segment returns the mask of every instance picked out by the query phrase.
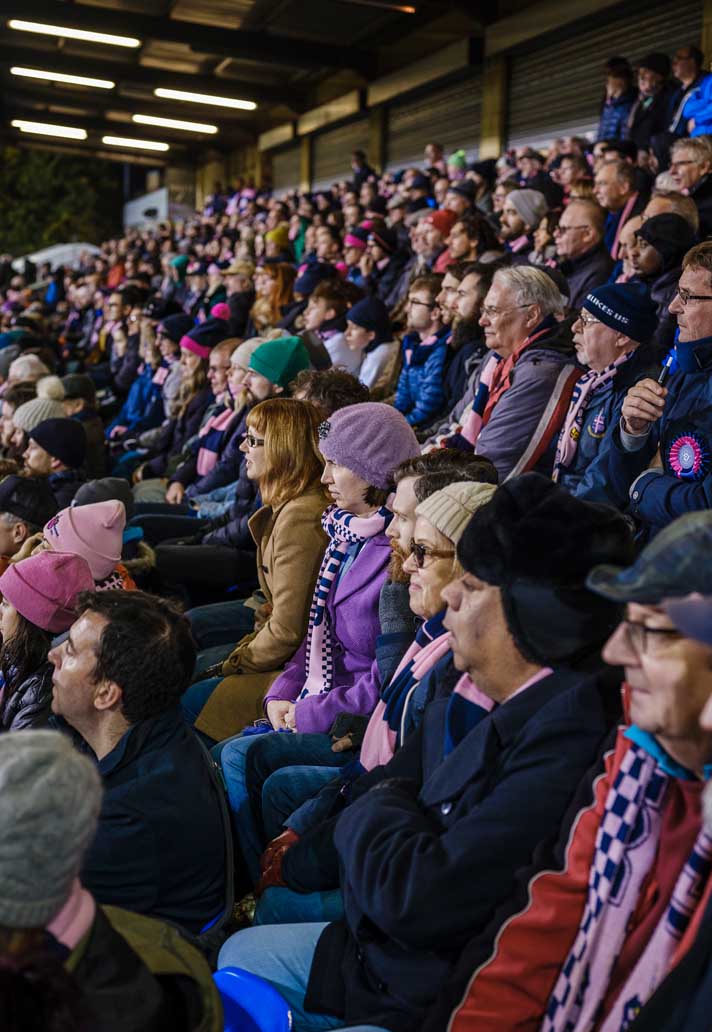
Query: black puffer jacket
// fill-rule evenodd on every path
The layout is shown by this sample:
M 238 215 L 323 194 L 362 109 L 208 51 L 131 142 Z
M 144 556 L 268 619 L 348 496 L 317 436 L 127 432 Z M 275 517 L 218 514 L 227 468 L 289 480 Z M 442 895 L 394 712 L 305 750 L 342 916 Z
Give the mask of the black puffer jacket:
M 12 731 L 42 727 L 47 724 L 51 711 L 53 666 L 48 661 L 27 677 L 15 690 L 5 694 L 0 712 L 0 731 Z

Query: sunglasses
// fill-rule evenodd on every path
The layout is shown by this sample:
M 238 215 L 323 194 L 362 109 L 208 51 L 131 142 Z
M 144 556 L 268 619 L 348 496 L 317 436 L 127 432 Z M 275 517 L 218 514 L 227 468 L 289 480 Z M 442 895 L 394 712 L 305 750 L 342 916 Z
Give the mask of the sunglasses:
M 442 558 L 440 559 L 452 558 L 456 555 L 454 550 L 446 551 L 434 549 L 411 540 L 410 547 L 410 553 L 414 558 L 418 569 L 423 569 L 427 559 L 431 559 Z

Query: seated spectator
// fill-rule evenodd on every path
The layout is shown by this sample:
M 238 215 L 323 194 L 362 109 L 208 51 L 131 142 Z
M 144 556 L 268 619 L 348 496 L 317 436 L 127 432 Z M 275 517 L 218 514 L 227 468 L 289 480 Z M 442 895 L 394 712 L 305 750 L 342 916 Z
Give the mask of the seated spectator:
M 252 928 L 234 935 L 220 950 L 219 964 L 246 967 L 278 985 L 293 1008 L 296 1032 L 313 1027 L 314 1015 L 329 1014 L 333 1029 L 359 1023 L 389 1027 L 418 1028 L 472 933 L 487 926 L 498 905 L 509 899 L 518 867 L 529 862 L 536 846 L 557 830 L 577 784 L 597 755 L 619 712 L 617 677 L 571 669 L 586 656 L 594 656 L 621 612 L 617 603 L 595 603 L 583 580 L 599 559 L 618 561 L 632 555 L 632 544 L 623 519 L 609 509 L 580 502 L 539 476 L 526 476 L 501 489 L 471 517 L 456 551 L 465 572 L 442 591 L 456 666 L 495 707 L 452 747 L 443 738 L 443 707 L 432 704 L 419 730 L 387 766 L 367 775 L 375 789 L 359 795 L 339 816 L 332 839 L 338 856 L 345 917 L 338 922 Z M 531 551 L 531 535 L 544 524 L 567 553 L 553 575 L 549 554 L 543 564 Z M 556 631 L 539 617 L 556 600 Z M 581 533 L 574 543 L 563 531 L 574 522 Z
M 447 246 L 447 240 L 458 216 L 448 208 L 434 211 L 424 217 L 423 222 L 425 227 L 426 251 L 432 271 L 438 274 L 442 274 L 452 259 Z
M 571 200 L 565 209 L 554 231 L 559 270 L 566 276 L 570 290 L 569 301 L 572 310 L 577 311 L 590 291 L 605 284 L 609 278 L 613 263 L 603 241 L 606 212 L 594 201 Z
M 229 327 L 230 336 L 241 338 L 246 337 L 246 329 L 250 311 L 255 299 L 255 293 L 253 285 L 255 266 L 251 260 L 238 259 L 232 261 L 223 272 L 227 293 L 226 300 L 230 310 Z
M 534 248 L 528 257 L 528 263 L 537 266 L 555 267 L 557 249 L 555 239 L 555 232 L 560 216 L 557 212 L 547 212 L 542 218 L 533 234 Z
M 712 356 L 708 341 L 712 334 L 712 312 L 709 305 L 697 299 L 712 295 L 712 243 L 703 242 L 690 250 L 684 257 L 678 291 L 670 307 L 678 322 L 679 334 L 675 349 L 676 364 L 664 387 L 652 378 L 643 379 L 629 390 L 621 411 L 621 425 L 614 433 L 606 469 L 609 488 L 621 509 L 628 505 L 645 534 L 654 534 L 678 516 L 690 511 L 709 507 L 708 481 L 711 470 L 712 432 L 709 422 L 710 367 Z
M 649 343 L 655 334 L 657 323 L 655 305 L 639 284 L 603 286 L 593 290 L 584 299 L 579 316 L 573 326 L 574 340 L 578 362 L 587 370 L 577 382 L 558 441 L 553 479 L 573 493 L 590 501 L 609 502 L 605 477 L 598 475 L 603 461 L 595 462 L 610 446 L 613 433 L 619 422 L 621 409 L 626 392 L 645 370 L 655 369 L 655 354 Z
M 123 502 L 115 499 L 74 505 L 62 510 L 49 520 L 43 530 L 42 547 L 54 552 L 75 554 L 85 559 L 90 568 L 93 580 L 92 590 L 101 591 L 118 589 L 135 590 L 136 585 L 121 562 L 124 530 L 126 523 L 126 510 Z
M 35 395 L 30 399 L 16 406 L 12 417 L 13 431 L 10 441 L 12 450 L 16 455 L 21 456 L 27 446 L 29 433 L 44 420 L 64 417 L 65 411 L 62 403 L 64 396 L 64 389 L 60 379 L 50 375 L 37 381 Z
M 692 197 L 676 191 L 664 191 L 656 187 L 642 213 L 643 220 L 665 213 L 670 213 L 679 215 L 687 221 L 696 236 L 700 235 L 700 220 L 697 208 Z
M 0 481 L 0 572 L 4 572 L 9 560 L 18 553 L 26 542 L 40 532 L 44 524 L 57 513 L 57 503 L 46 479 L 38 477 L 27 477 L 10 474 Z
M 135 491 L 137 501 L 163 501 L 165 497 L 165 487 L 161 480 L 178 466 L 181 454 L 188 441 L 198 432 L 208 407 L 214 400 L 208 380 L 208 368 L 210 355 L 213 349 L 226 339 L 227 323 L 224 319 L 211 318 L 192 329 L 181 340 L 181 365 L 183 369 L 180 392 L 180 406 L 176 417 L 163 426 L 158 443 L 153 447 L 151 456 L 133 471 L 133 482 L 142 486 Z M 123 462 L 114 471 L 114 475 L 120 475 L 127 467 Z M 151 480 L 157 480 L 156 484 L 147 484 Z
M 324 420 L 337 410 L 350 405 L 368 402 L 370 397 L 368 388 L 354 376 L 342 370 L 332 368 L 325 370 L 306 369 L 297 374 L 290 386 L 291 395 L 298 400 L 306 400 L 316 407 Z
M 628 121 L 636 96 L 633 86 L 633 72 L 626 58 L 612 57 L 606 63 L 605 70 L 606 74 L 605 93 L 601 109 L 596 140 L 609 142 L 621 139 L 626 135 Z
M 672 118 L 667 130 L 670 137 L 680 137 L 688 134 L 695 135 L 689 128 L 688 121 L 692 116 L 685 114 L 687 103 L 710 75 L 705 67 L 705 56 L 695 44 L 678 47 L 672 58 L 672 67 L 674 82 L 672 101 Z
M 683 258 L 695 242 L 696 238 L 688 222 L 679 215 L 671 214 L 661 214 L 645 220 L 636 233 L 632 244 L 629 248 L 629 257 L 636 274 L 635 278 L 649 289 L 651 297 L 657 307 L 658 327 L 652 342 L 664 353 L 672 346 L 675 336 L 675 316 L 669 312 L 669 307 L 677 292 Z
M 28 432 L 28 445 L 23 455 L 24 467 L 29 476 L 46 476 L 59 508 L 63 508 L 70 504 L 77 490 L 86 479 L 83 469 L 86 451 L 86 435 L 82 424 L 69 418 L 49 418 L 42 421 Z
M 443 381 L 445 392 L 445 408 L 450 411 L 463 396 L 468 382 L 486 354 L 486 349 L 480 319 L 485 296 L 491 286 L 494 270 L 491 263 L 472 263 L 461 267 L 461 277 L 457 285 L 450 323 L 453 328 L 449 337 Z M 454 267 L 450 266 L 443 283 L 443 288 Z
M 13 420 L 14 413 L 20 406 L 36 397 L 36 388 L 34 383 L 19 383 L 7 388 L 2 394 L 0 428 L 0 446 L 3 458 L 15 460 L 20 457 L 23 447 L 17 447 L 11 443 L 16 430 Z M 16 440 L 20 440 L 20 435 L 17 435 Z
M 399 343 L 394 340 L 387 308 L 379 298 L 371 296 L 357 302 L 346 313 L 345 345 L 361 360 L 357 371 L 358 379 L 369 388 L 371 399 L 377 400 L 391 393 L 395 385 L 399 355 Z
M 603 163 L 596 172 L 594 184 L 594 193 L 597 201 L 607 212 L 604 233 L 604 243 L 614 261 L 619 259 L 618 249 L 621 230 L 628 220 L 641 212 L 648 198 L 635 189 L 635 173 L 632 165 L 625 161 L 612 161 Z
M 454 261 L 465 262 L 472 262 L 480 260 L 489 261 L 502 254 L 501 248 L 492 227 L 481 214 L 461 216 L 453 225 L 447 239 L 448 264 Z
M 345 368 L 347 372 L 357 373 L 360 363 L 359 357 L 351 351 L 345 341 L 346 313 L 355 298 L 361 296 L 358 290 L 337 278 L 330 277 L 318 284 L 311 294 L 304 315 L 304 329 L 310 333 L 316 334 L 325 347 L 333 365 Z
M 168 1027 L 178 1032 L 218 1032 L 222 1027 L 222 1013 L 218 993 L 205 960 L 174 928 L 115 908 L 101 908 L 77 878 L 83 857 L 95 834 L 102 797 L 101 781 L 91 761 L 78 753 L 61 733 L 29 730 L 21 735 L 5 735 L 0 738 L 0 812 L 6 833 L 0 861 L 6 886 L 0 908 L 0 962 L 3 968 L 0 1002 L 6 1028 L 21 1029 L 40 1028 L 45 1032 L 90 1028 L 95 1032 L 161 1032 Z
M 496 164 L 494 159 L 486 159 L 471 163 L 468 168 L 467 178 L 475 184 L 475 205 L 478 211 L 485 215 L 492 214 L 492 193 L 496 176 Z
M 512 254 L 526 256 L 534 248 L 533 233 L 547 210 L 548 205 L 544 194 L 537 190 L 519 189 L 508 192 L 503 206 L 500 223 L 500 237 L 504 242 L 507 251 Z
M 273 398 L 254 407 L 249 413 L 243 449 L 247 475 L 256 485 L 262 505 L 248 522 L 256 546 L 259 589 L 251 598 L 235 605 L 234 623 L 245 635 L 236 635 L 232 643 L 212 651 L 213 664 L 185 695 L 181 705 L 188 719 L 205 735 L 218 742 L 239 731 L 261 716 L 263 697 L 286 662 L 292 658 L 307 629 L 310 602 L 327 539 L 321 527 L 321 517 L 326 505 L 326 494 L 320 483 L 322 464 L 318 448 L 319 412 L 308 402 Z
M 632 255 L 635 244 L 635 239 L 637 232 L 643 224 L 644 220 L 642 214 L 632 218 L 627 221 L 621 231 L 619 239 L 618 260 L 609 278 L 609 282 L 622 283 L 627 283 L 636 278 L 637 273 L 632 261 Z
M 293 302 L 293 286 L 297 270 L 290 264 L 279 262 L 259 266 L 255 272 L 254 283 L 256 298 L 251 309 L 244 336 L 251 337 L 261 335 L 266 331 L 277 327 L 286 314 L 289 307 Z
M 320 449 L 326 461 L 322 479 L 334 502 L 321 521 L 330 540 L 317 581 L 307 636 L 292 660 L 272 685 L 265 699 L 265 711 L 275 729 L 285 727 L 303 731 L 326 731 L 337 713 L 344 710 L 368 716 L 377 702 L 378 686 L 374 660 L 378 595 L 387 570 L 389 551 L 385 530 L 392 516 L 385 506 L 395 466 L 418 453 L 416 438 L 401 415 L 382 403 L 349 406 L 334 413 L 320 428 Z
M 453 549 L 471 514 L 492 495 L 497 473 L 487 459 L 444 450 L 401 463 L 395 473 L 396 491 L 392 503 L 394 518 L 387 530 L 392 552 L 388 579 L 384 582 L 379 601 L 380 636 L 377 642 L 376 658 L 382 687 L 381 698 L 369 720 L 343 714 L 337 721 L 349 720 L 351 731 L 343 737 L 322 735 L 263 736 L 247 750 L 228 746 L 221 758 L 238 840 L 248 870 L 257 882 L 263 845 L 286 828 L 288 833 L 267 847 L 258 891 L 283 884 L 276 876 L 277 854 L 296 843 L 299 834 L 330 813 L 334 793 L 347 792 L 347 786 L 367 770 L 388 762 L 422 720 L 423 712 L 430 699 L 431 670 L 451 665 L 449 642 L 443 623 L 442 589 L 452 580 L 457 565 Z M 287 907 L 296 920 L 315 919 L 335 906 L 341 914 L 341 899 L 298 899 L 278 890 L 280 923 L 286 921 Z M 427 524 L 420 527 L 431 547 L 438 541 L 444 548 L 429 555 L 425 542 L 417 551 L 423 566 L 414 565 L 413 550 L 419 504 L 428 505 Z M 452 705 L 458 713 L 450 730 L 469 722 L 466 694 Z M 256 923 L 274 923 L 269 917 L 276 900 L 263 898 L 256 913 Z M 289 866 L 294 878 L 301 864 Z M 308 799 L 319 788 L 318 797 Z
M 479 368 L 472 402 L 461 414 L 457 423 L 449 427 L 443 438 L 429 439 L 425 448 L 438 444 L 461 447 L 487 457 L 495 464 L 501 481 L 533 469 L 550 476 L 553 469 L 556 441 L 579 371 L 571 362 L 572 350 L 566 329 L 555 318 L 563 313 L 564 300 L 551 278 L 541 270 L 529 266 L 496 270 L 484 304 L 480 321 L 489 353 Z
M 549 175 L 544 168 L 546 161 L 543 155 L 531 147 L 524 147 L 517 150 L 517 167 L 519 171 L 518 184 L 520 188 L 530 189 L 540 193 L 544 196 L 547 208 L 555 209 L 561 205 L 563 198 L 563 190 Z
M 370 230 L 367 242 L 367 250 L 361 259 L 359 267 L 363 278 L 358 284 L 370 294 L 374 294 L 382 300 L 387 301 L 398 280 L 409 257 L 405 250 L 399 249 L 398 234 L 384 224 L 375 223 Z
M 712 884 L 708 879 L 697 914 L 705 908 L 694 939 L 687 951 L 680 957 L 639 1014 L 632 1028 L 637 1032 L 694 1032 L 705 1027 L 709 1010 L 710 992 L 709 979 L 710 895 Z M 712 625 L 710 607 L 710 596 L 693 595 L 687 598 L 671 599 L 664 604 L 664 610 L 682 636 L 705 646 L 712 646 L 709 630 Z M 712 832 L 710 808 L 710 790 L 708 782 L 702 792 L 702 820 L 708 838 Z M 712 729 L 711 708 L 708 700 L 700 716 L 700 730 L 708 735 Z
M 625 668 L 630 726 L 619 729 L 613 747 L 600 760 L 594 781 L 586 778 L 560 832 L 554 855 L 541 858 L 548 869 L 518 894 L 518 904 L 526 894 L 526 910 L 507 921 L 487 962 L 465 976 L 447 997 L 456 1004 L 451 1026 L 466 1029 L 538 1027 L 584 1029 L 596 1021 L 609 1028 L 636 1028 L 635 1016 L 690 943 L 709 885 L 709 843 L 700 819 L 705 767 L 709 760 L 708 736 L 700 732 L 699 718 L 712 693 L 711 647 L 682 636 L 660 606 L 664 599 L 711 588 L 708 554 L 711 540 L 709 512 L 687 516 L 664 531 L 629 568 L 605 566 L 592 571 L 588 581 L 591 590 L 608 599 L 628 603 L 626 616 L 603 649 L 606 662 Z M 491 943 L 472 945 L 472 956 L 484 961 Z
M 670 59 L 665 53 L 656 52 L 646 55 L 637 62 L 638 96 L 631 111 L 627 128 L 626 137 L 636 144 L 639 153 L 651 149 L 658 134 L 666 132 L 673 113 L 674 89 L 669 79 L 670 73 Z
M 0 731 L 13 731 L 46 725 L 49 719 L 52 696 L 52 667 L 48 660 L 52 637 L 67 631 L 74 620 L 78 594 L 93 588 L 93 580 L 87 562 L 78 555 L 41 552 L 8 566 L 0 578 L 0 633 L 3 637 L 0 652 L 0 674 L 2 678 L 2 693 L 0 699 Z
M 408 331 L 402 341 L 402 368 L 398 382 L 394 403 L 397 410 L 402 413 L 412 427 L 426 424 L 441 410 L 444 400 L 442 377 L 447 354 L 447 344 L 448 326 L 443 324 L 442 313 L 436 300 L 441 288 L 441 278 L 431 275 L 420 277 L 411 284 L 408 297 Z
M 93 381 L 88 374 L 76 373 L 65 376 L 62 381 L 64 392 L 63 406 L 65 415 L 76 420 L 82 424 L 87 438 L 87 449 L 85 463 L 85 471 L 88 477 L 95 479 L 106 476 L 106 450 L 103 424 L 96 407 L 96 389 Z
M 165 918 L 194 934 L 219 914 L 224 904 L 225 868 L 224 834 L 218 798 L 202 748 L 182 719 L 178 703 L 192 675 L 196 652 L 186 619 L 167 602 L 139 592 L 94 592 L 83 595 L 67 640 L 48 654 L 54 667 L 52 712 L 72 728 L 80 744 L 94 753 L 105 789 L 97 834 L 84 860 L 82 881 L 100 902 L 124 906 L 141 914 Z
M 701 236 L 706 237 L 712 233 L 712 175 L 712 145 L 708 136 L 680 140 L 674 144 L 671 153 L 670 170 L 679 190 L 692 198 L 698 210 Z

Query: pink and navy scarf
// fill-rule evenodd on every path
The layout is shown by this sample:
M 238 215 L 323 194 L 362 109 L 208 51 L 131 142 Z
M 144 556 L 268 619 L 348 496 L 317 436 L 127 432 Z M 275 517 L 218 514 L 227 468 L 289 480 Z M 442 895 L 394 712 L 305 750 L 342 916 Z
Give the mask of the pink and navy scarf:
M 362 545 L 370 539 L 384 532 L 393 517 L 392 512 L 384 506 L 370 517 L 361 517 L 347 511 L 339 509 L 335 505 L 329 507 L 322 516 L 322 527 L 330 539 L 323 558 L 316 584 L 310 610 L 305 662 L 307 678 L 298 698 L 329 692 L 333 686 L 333 645 L 327 601 L 336 582 L 351 545 Z
M 635 352 L 631 351 L 620 356 L 602 371 L 589 370 L 580 377 L 575 385 L 565 420 L 559 435 L 552 479 L 557 482 L 562 470 L 570 467 L 574 460 L 580 438 L 586 411 L 596 395 L 605 387 L 616 374 L 620 366 L 631 358 Z
M 628 926 L 636 908 L 644 882 L 654 863 L 659 843 L 666 791 L 670 778 L 657 759 L 639 745 L 631 743 L 609 792 L 597 836 L 590 870 L 587 899 L 578 931 L 551 995 L 541 1032 L 588 1032 L 595 1028 L 605 1032 L 624 1032 L 667 973 L 674 954 L 700 901 L 712 867 L 712 839 L 701 829 L 690 856 L 678 878 L 666 913 L 655 931 L 604 1021 L 599 1023 L 611 975 L 626 938 Z

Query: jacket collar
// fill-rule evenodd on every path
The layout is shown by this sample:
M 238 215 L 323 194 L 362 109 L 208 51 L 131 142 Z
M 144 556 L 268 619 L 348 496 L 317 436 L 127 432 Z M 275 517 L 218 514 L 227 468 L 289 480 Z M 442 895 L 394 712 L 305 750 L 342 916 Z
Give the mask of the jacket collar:
M 97 762 L 99 771 L 103 778 L 131 763 L 145 748 L 148 743 L 160 745 L 166 742 L 184 722 L 180 710 L 175 707 L 156 717 L 145 720 L 131 726 L 125 733 L 111 752 Z
M 371 538 L 366 541 L 348 570 L 346 576 L 341 577 L 332 596 L 334 606 L 341 604 L 357 592 L 361 591 L 373 578 L 375 567 L 380 565 L 390 553 L 390 543 L 384 532 Z M 386 554 L 382 555 L 384 549 Z

